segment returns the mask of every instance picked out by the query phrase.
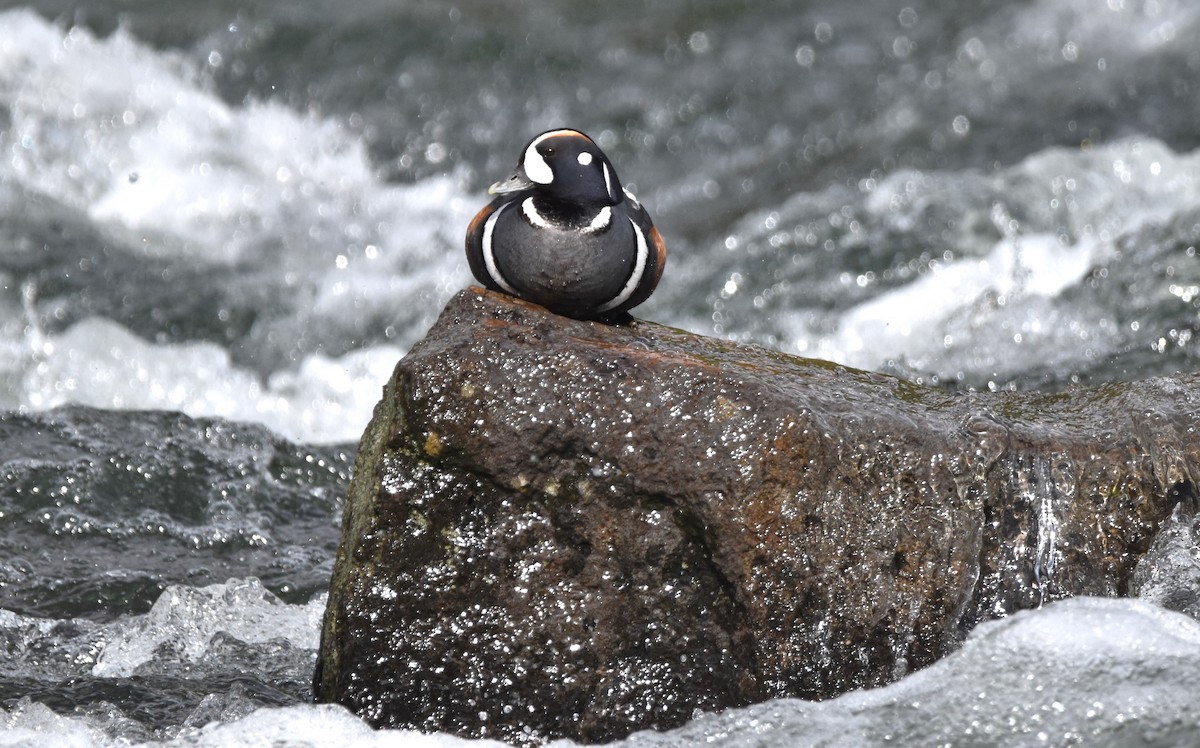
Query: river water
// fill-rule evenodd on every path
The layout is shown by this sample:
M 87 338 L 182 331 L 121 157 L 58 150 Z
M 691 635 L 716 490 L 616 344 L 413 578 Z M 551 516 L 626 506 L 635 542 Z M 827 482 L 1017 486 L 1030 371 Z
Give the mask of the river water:
M 653 214 L 671 252 L 660 291 L 635 314 L 670 325 L 959 389 L 1054 389 L 1200 369 L 1200 6 L 1181 0 L 786 2 L 440 2 L 147 3 L 44 1 L 0 6 L 0 547 L 0 745 L 452 744 L 455 738 L 369 731 L 341 710 L 304 704 L 353 447 L 395 362 L 428 328 L 446 300 L 470 281 L 461 246 L 466 224 L 531 134 L 565 124 L 591 133 Z M 633 745 L 1130 744 L 1185 742 L 1200 735 L 1200 708 L 1179 697 L 1200 667 L 1200 624 L 1140 601 L 1065 601 L 981 627 L 958 654 L 891 687 L 818 704 L 785 701 L 699 718 L 675 734 L 634 736 Z

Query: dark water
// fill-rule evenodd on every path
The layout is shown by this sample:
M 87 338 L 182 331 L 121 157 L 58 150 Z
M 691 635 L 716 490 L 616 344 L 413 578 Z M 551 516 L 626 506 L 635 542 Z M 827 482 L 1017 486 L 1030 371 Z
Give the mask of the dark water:
M 303 702 L 351 451 L 394 361 L 426 330 L 448 297 L 469 282 L 460 244 L 466 223 L 533 133 L 566 124 L 592 134 L 653 214 L 672 251 L 661 288 L 639 317 L 955 388 L 1052 388 L 1197 370 L 1200 323 L 1200 48 L 1200 5 L 1166 0 L 816 3 L 362 2 L 342 3 L 0 3 L 0 409 L 0 648 L 0 714 L 12 735 L 44 745 L 164 741 L 409 740 L 411 736 L 362 734 L 351 718 Z M 890 715 L 903 711 L 909 742 L 1085 743 L 1121 724 L 1196 724 L 1195 713 L 1162 696 L 1156 713 L 1133 678 L 1119 708 L 1097 696 L 1113 679 L 1060 634 L 1086 628 L 1119 669 L 1195 667 L 1192 624 L 1131 601 L 1039 610 L 988 631 L 939 675 L 968 689 L 984 656 L 1006 686 L 972 702 L 928 698 L 920 674 L 883 691 L 819 706 L 781 702 L 696 724 L 668 741 L 727 740 L 729 744 L 882 743 Z M 1019 649 L 1056 641 L 1060 667 L 1094 669 L 1008 722 L 1028 666 Z M 818 724 L 857 724 L 863 733 L 822 732 Z M 53 411 L 70 402 L 106 409 Z
M 3 467 L 4 516 L 23 527 L 24 538 L 13 533 L 3 565 L 0 607 L 25 615 L 110 622 L 124 615 L 146 613 L 168 584 L 211 585 L 236 577 L 256 576 L 286 602 L 301 603 L 326 590 L 341 527 L 336 521 L 349 475 L 352 447 L 302 447 L 283 441 L 263 428 L 216 421 L 195 421 L 175 412 L 128 413 L 67 408 L 27 415 L 7 414 L 0 424 L 0 451 Z

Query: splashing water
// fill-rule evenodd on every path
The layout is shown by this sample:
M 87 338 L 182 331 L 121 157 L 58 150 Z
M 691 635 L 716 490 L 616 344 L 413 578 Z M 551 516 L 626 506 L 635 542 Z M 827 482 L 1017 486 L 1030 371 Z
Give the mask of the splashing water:
M 1052 389 L 1196 369 L 1200 323 L 1200 139 L 1197 135 L 1200 7 L 1180 2 L 1045 0 L 1020 4 L 883 2 L 867 13 L 846 3 L 768 3 L 731 12 L 727 4 L 599 5 L 569 1 L 560 15 L 520 2 L 497 15 L 489 1 L 466 0 L 452 7 L 364 3 L 231 8 L 219 3 L 80 6 L 57 24 L 26 8 L 0 12 L 0 408 L 24 412 L 4 419 L 6 487 L 0 517 L 0 633 L 0 742 L 34 745 L 461 745 L 451 736 L 370 731 L 340 708 L 305 706 L 320 600 L 315 590 L 337 543 L 337 499 L 349 468 L 345 452 L 283 445 L 265 430 L 131 413 L 118 419 L 33 414 L 71 402 L 124 411 L 152 408 L 259 423 L 303 445 L 357 440 L 394 362 L 425 331 L 448 297 L 469 281 L 460 238 L 488 183 L 511 167 L 518 146 L 536 130 L 569 123 L 593 134 L 652 211 L 672 251 L 661 288 L 637 315 L 681 327 L 954 387 Z M 699 718 L 675 733 L 633 735 L 624 745 L 1082 744 L 1132 736 L 1159 745 L 1192 743 L 1200 717 L 1188 695 L 1198 664 L 1195 623 L 1135 601 L 1057 600 L 1047 584 L 1043 608 L 979 627 L 959 654 L 891 686 L 818 704 L 783 700 Z M 1032 470 L 1037 482 L 1010 488 L 1035 516 L 1026 559 L 1040 586 L 1067 562 L 1055 497 L 1071 493 L 1074 467 L 1056 456 Z M 981 420 L 976 471 L 991 463 L 998 435 Z M 1195 544 L 1183 533 L 1166 569 L 1191 560 Z

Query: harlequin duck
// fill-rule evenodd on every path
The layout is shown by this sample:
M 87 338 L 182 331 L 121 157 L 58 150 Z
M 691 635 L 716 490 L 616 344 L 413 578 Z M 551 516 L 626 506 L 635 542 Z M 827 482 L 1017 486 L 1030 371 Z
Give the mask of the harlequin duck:
M 588 136 L 572 129 L 556 129 L 535 136 L 525 148 L 513 174 L 488 188 L 497 197 L 471 220 L 466 239 L 466 252 L 472 273 L 485 287 L 518 296 L 561 314 L 582 319 L 614 320 L 650 297 L 661 276 L 666 259 L 666 247 L 645 209 L 620 183 L 608 159 Z

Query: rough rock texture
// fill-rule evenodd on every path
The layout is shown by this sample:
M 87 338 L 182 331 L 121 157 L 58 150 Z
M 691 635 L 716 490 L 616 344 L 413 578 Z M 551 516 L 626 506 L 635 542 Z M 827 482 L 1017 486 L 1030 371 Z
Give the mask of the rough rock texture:
M 788 695 L 816 699 L 887 683 L 950 652 L 978 621 L 1065 595 L 1127 595 L 1135 565 L 1177 503 L 1196 500 L 1200 463 L 1200 375 L 1103 386 L 1064 394 L 955 394 L 926 389 L 892 378 L 702 337 L 644 322 L 615 326 L 569 320 L 506 297 L 471 289 L 454 298 L 427 337 L 399 364 L 360 446 L 332 583 L 315 686 L 318 699 L 345 704 L 373 723 L 527 742 L 558 736 L 600 742 L 643 728 L 677 726 L 694 713 Z

